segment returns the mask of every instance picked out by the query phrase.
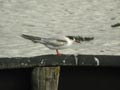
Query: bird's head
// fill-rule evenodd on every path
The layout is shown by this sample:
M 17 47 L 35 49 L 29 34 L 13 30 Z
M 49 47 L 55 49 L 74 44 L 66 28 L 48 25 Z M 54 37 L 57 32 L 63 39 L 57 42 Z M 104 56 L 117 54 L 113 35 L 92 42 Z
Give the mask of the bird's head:
M 81 42 L 74 37 L 72 36 L 67 36 L 69 39 L 77 43 L 79 43 Z

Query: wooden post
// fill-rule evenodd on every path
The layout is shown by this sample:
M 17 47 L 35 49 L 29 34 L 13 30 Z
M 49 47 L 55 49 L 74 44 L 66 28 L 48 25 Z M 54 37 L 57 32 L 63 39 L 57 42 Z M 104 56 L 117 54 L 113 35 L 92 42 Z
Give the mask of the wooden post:
M 32 74 L 32 80 L 33 90 L 58 90 L 58 83 L 59 79 L 60 67 L 37 67 L 33 69 Z

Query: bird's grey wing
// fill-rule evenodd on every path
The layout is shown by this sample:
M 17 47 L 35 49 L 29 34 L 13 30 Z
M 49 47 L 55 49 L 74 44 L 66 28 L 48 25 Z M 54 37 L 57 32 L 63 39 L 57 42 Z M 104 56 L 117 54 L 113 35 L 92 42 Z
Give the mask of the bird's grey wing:
M 49 39 L 44 39 L 44 44 L 48 46 L 50 46 L 48 45 L 56 47 L 64 45 L 68 42 L 67 41 L 60 39 L 48 38 Z
M 47 46 L 52 46 L 57 47 L 63 45 L 67 43 L 68 42 L 63 39 L 56 38 L 58 39 L 54 38 L 43 38 L 29 35 L 22 34 L 21 36 L 26 39 L 30 40 L 35 43 L 41 43 Z
M 28 35 L 23 34 L 20 36 L 26 39 L 30 40 L 35 43 L 40 43 L 41 39 L 41 37 L 39 37 Z

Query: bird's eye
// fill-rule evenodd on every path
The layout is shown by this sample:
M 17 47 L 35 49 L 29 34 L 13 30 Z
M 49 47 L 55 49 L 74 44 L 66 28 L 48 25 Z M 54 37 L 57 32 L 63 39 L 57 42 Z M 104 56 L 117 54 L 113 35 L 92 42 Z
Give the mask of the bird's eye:
M 75 38 L 73 38 L 73 41 L 75 41 Z

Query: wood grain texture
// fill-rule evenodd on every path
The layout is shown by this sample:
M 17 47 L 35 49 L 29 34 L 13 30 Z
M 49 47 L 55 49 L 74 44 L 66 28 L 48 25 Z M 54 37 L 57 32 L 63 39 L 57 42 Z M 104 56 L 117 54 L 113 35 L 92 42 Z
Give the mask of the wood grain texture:
M 33 69 L 32 76 L 32 80 L 33 90 L 58 90 L 58 86 L 59 76 L 60 72 L 59 74 L 60 70 L 60 67 L 37 67 Z
M 75 55 L 77 56 L 73 55 L 64 55 L 60 56 L 52 55 L 42 55 L 44 56 L 28 57 L 21 57 L 13 58 L 15 57 L 11 58 L 0 58 L 0 69 L 4 69 L 17 68 L 28 68 L 41 67 L 45 66 L 44 67 L 62 66 L 84 66 L 99 67 L 104 66 L 104 67 L 108 66 L 113 67 L 119 67 L 120 65 L 120 56 L 104 55 Z

